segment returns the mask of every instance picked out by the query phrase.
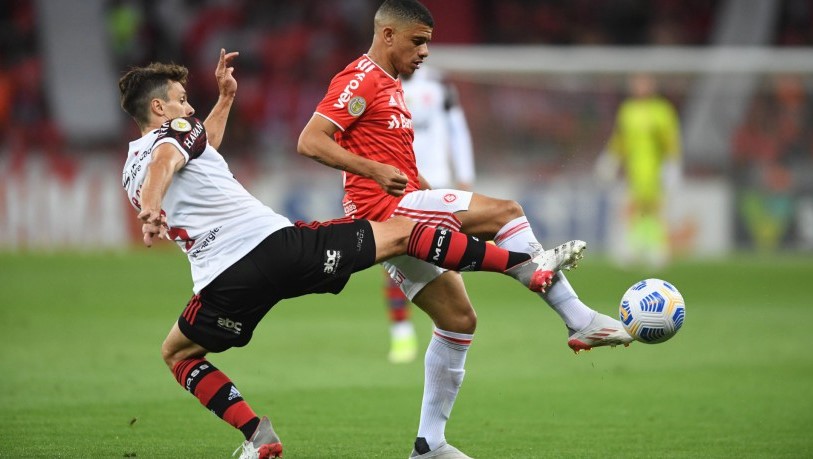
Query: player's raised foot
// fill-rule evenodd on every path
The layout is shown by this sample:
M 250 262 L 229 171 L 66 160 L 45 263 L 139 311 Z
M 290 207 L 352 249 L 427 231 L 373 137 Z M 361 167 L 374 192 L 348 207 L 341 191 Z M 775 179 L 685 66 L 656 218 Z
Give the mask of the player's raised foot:
M 428 450 L 428 446 L 423 438 L 418 438 L 415 443 L 415 447 L 408 459 L 425 459 L 429 458 L 446 459 L 474 459 L 445 442 L 434 450 Z M 422 454 L 419 450 L 424 451 Z
M 568 341 L 568 345 L 576 354 L 580 351 L 588 351 L 595 347 L 606 346 L 614 347 L 618 345 L 628 346 L 633 339 L 626 331 L 621 322 L 604 314 L 596 313 L 590 324 L 578 331 L 569 330 L 570 334 Z
M 282 445 L 278 436 L 274 431 L 270 421 L 266 416 L 262 416 L 259 425 L 250 439 L 245 441 L 233 454 L 234 457 L 240 451 L 239 459 L 260 459 L 281 458 L 283 453 Z
M 583 253 L 587 246 L 586 242 L 579 240 L 572 240 L 547 250 L 541 251 L 530 260 L 508 269 L 504 272 L 513 277 L 534 292 L 544 292 L 552 284 L 555 274 L 561 270 L 569 270 L 575 268 L 579 260 L 583 258 Z

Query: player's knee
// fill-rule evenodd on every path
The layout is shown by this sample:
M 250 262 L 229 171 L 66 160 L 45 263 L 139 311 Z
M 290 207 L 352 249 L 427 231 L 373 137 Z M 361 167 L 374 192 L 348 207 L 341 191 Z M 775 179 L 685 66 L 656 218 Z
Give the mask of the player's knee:
M 488 215 L 488 224 L 495 225 L 492 229 L 499 230 L 502 226 L 515 219 L 524 215 L 523 207 L 517 202 L 513 200 L 507 200 L 501 199 L 489 198 L 481 203 L 481 209 L 485 210 L 484 215 Z
M 448 331 L 457 333 L 472 334 L 476 331 L 477 319 L 476 312 L 471 307 L 468 310 L 459 312 L 444 318 L 443 322 L 438 324 L 439 328 Z
M 378 253 L 377 259 L 385 259 L 397 255 L 401 255 L 407 253 L 407 249 L 413 228 L 416 223 L 408 218 L 402 217 L 394 217 L 383 223 L 376 223 L 372 222 Z
M 393 217 L 388 221 L 397 225 L 398 230 L 397 232 L 398 236 L 396 239 L 396 243 L 403 253 L 405 253 L 413 230 L 417 222 L 405 217 Z
M 171 346 L 165 341 L 161 347 L 161 352 L 162 358 L 166 365 L 171 369 L 173 368 L 176 363 L 182 360 L 181 356 L 177 349 L 176 349 Z
M 162 358 L 166 365 L 171 369 L 180 361 L 192 358 L 199 358 L 206 354 L 202 352 L 197 348 L 189 348 L 191 347 L 180 348 L 171 344 L 169 340 L 166 340 L 162 345 L 161 350 Z
M 460 326 L 464 333 L 470 334 L 474 334 L 477 324 L 477 317 L 476 313 L 473 308 L 464 313 L 459 320 L 461 321 Z
M 501 202 L 501 206 L 504 221 L 507 222 L 522 216 L 524 215 L 524 211 L 521 205 L 517 202 L 513 200 L 506 200 Z
M 178 356 L 178 353 L 167 345 L 166 341 L 163 342 L 165 343 L 161 345 L 161 357 L 166 365 L 171 369 L 181 360 Z

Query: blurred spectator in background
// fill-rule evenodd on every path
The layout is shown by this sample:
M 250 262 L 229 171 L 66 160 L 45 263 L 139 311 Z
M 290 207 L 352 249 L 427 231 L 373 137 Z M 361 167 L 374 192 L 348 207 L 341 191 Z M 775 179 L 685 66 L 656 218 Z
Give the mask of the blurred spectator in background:
M 4 7 L 0 11 L 0 133 L 6 142 L 0 143 L 0 147 L 5 146 L 10 154 L 12 170 L 17 170 L 21 167 L 28 153 L 36 149 L 42 150 L 52 159 L 56 159 L 62 154 L 62 140 L 58 127 L 52 122 L 48 112 L 48 105 L 44 89 L 43 64 L 37 39 L 35 2 L 27 0 L 16 0 L 4 3 Z
M 668 226 L 663 214 L 663 207 L 668 193 L 674 193 L 681 179 L 681 146 L 679 118 L 673 105 L 666 99 L 657 94 L 656 79 L 650 74 L 635 74 L 629 80 L 630 95 L 619 107 L 612 135 L 606 150 L 600 157 L 596 166 L 596 173 L 602 181 L 607 182 L 617 175 L 619 166 L 623 167 L 629 199 L 627 237 L 626 247 L 621 252 L 622 262 L 645 263 L 653 267 L 663 267 L 670 257 Z
M 471 136 L 456 88 L 443 79 L 442 74 L 430 67 L 425 66 L 411 75 L 400 75 L 406 103 L 412 117 L 415 135 L 413 144 L 418 170 L 431 187 L 435 189 L 446 188 L 471 191 L 475 175 Z M 413 361 L 417 354 L 417 340 L 413 324 L 410 320 L 409 302 L 398 285 L 385 271 L 385 296 L 389 310 L 391 343 L 388 358 L 392 363 L 404 363 Z
M 773 250 L 781 246 L 789 236 L 794 214 L 794 191 L 798 182 L 803 182 L 803 177 L 796 177 L 793 171 L 806 171 L 804 164 L 813 159 L 813 130 L 811 126 L 811 106 L 807 97 L 803 81 L 798 75 L 780 74 L 767 79 L 767 90 L 760 93 L 752 100 L 742 124 L 736 132 L 733 140 L 732 153 L 734 168 L 734 178 L 738 191 L 738 216 L 745 239 L 761 250 Z

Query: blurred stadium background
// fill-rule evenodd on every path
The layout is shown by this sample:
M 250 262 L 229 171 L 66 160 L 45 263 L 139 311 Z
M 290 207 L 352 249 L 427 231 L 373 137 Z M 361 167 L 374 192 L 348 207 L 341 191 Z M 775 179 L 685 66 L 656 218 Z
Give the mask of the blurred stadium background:
M 813 0 L 424 0 L 437 20 L 429 63 L 444 69 L 459 88 L 473 136 L 478 177 L 475 190 L 521 201 L 543 245 L 579 236 L 591 243 L 590 255 L 570 278 L 587 304 L 612 315 L 625 288 L 652 272 L 619 269 L 600 256 L 622 238 L 623 188 L 602 189 L 593 178 L 594 163 L 606 144 L 630 72 L 653 72 L 682 118 L 686 177 L 672 213 L 672 242 L 683 258 L 658 274 L 679 286 L 688 303 L 687 321 L 679 336 L 663 345 L 596 351 L 574 357 L 564 345 L 564 330 L 552 311 L 502 277 L 466 273 L 479 316 L 477 348 L 468 359 L 465 392 L 456 405 L 449 438 L 476 457 L 529 458 L 592 457 L 813 457 L 813 399 L 809 394 L 813 365 L 809 352 L 811 255 L 813 230 Z M 296 155 L 294 142 L 334 73 L 369 47 L 374 0 L 3 0 L 0 4 L 0 372 L 0 457 L 225 457 L 240 440 L 232 428 L 207 415 L 170 377 L 159 356 L 160 342 L 192 290 L 186 259 L 171 243 L 147 252 L 119 181 L 126 145 L 139 134 L 118 105 L 117 79 L 128 67 L 156 60 L 181 62 L 191 68 L 190 101 L 204 117 L 217 96 L 213 73 L 219 48 L 237 51 L 238 96 L 222 148 L 236 176 L 264 202 L 294 219 L 322 219 L 340 216 L 340 174 Z M 258 411 L 271 414 L 291 457 L 404 457 L 413 438 L 422 383 L 421 362 L 396 367 L 386 361 L 388 333 L 378 269 L 357 274 L 342 295 L 305 297 L 289 301 L 260 325 L 251 346 L 212 357 L 233 377 Z M 431 324 L 417 312 L 415 318 L 424 344 Z M 592 417 L 598 400 L 605 414 Z
M 592 179 L 593 164 L 608 139 L 615 109 L 625 94 L 624 77 L 641 69 L 657 74 L 665 95 L 676 104 L 682 121 L 686 178 L 680 198 L 671 215 L 673 244 L 686 256 L 723 256 L 736 251 L 798 251 L 813 248 L 813 0 L 499 0 L 425 0 L 437 23 L 429 64 L 445 69 L 458 85 L 474 138 L 479 191 L 521 201 L 544 243 L 577 237 L 590 241 L 596 250 L 610 248 L 619 235 L 621 189 L 601 190 Z M 216 95 L 213 71 L 219 47 L 240 51 L 236 73 L 240 88 L 222 149 L 237 176 L 260 198 L 280 212 L 300 220 L 340 216 L 340 174 L 297 156 L 294 142 L 334 73 L 369 46 L 372 15 L 378 0 L 303 0 L 295 2 L 248 0 L 6 0 L 0 16 L 0 251 L 129 248 L 138 238 L 133 214 L 119 185 L 119 175 L 126 143 L 137 136 L 135 126 L 118 107 L 117 78 L 130 66 L 157 60 L 181 62 L 191 68 L 190 101 L 205 116 Z

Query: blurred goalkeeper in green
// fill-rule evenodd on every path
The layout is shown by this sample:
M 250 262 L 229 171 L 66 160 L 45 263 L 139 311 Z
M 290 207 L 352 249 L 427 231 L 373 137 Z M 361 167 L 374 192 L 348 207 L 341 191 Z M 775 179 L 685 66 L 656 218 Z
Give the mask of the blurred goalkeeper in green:
M 628 195 L 626 244 L 620 260 L 627 263 L 645 263 L 653 267 L 662 267 L 668 262 L 670 255 L 668 227 L 664 215 L 664 205 L 669 194 L 674 192 L 681 179 L 681 153 L 680 122 L 674 106 L 665 98 L 658 94 L 654 77 L 647 74 L 635 74 L 629 80 L 630 95 L 620 106 L 616 116 L 615 125 L 606 151 L 600 156 L 596 169 L 597 175 L 605 182 L 614 178 L 623 166 Z

